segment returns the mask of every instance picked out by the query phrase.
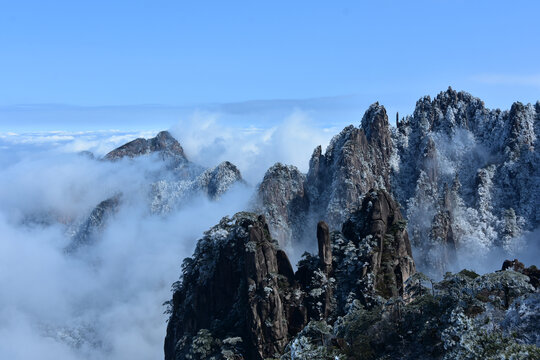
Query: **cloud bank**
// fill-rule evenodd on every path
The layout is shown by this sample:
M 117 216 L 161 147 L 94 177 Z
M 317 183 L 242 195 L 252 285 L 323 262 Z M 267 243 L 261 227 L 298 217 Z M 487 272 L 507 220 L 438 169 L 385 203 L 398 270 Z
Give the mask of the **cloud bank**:
M 202 197 L 193 198 L 189 204 L 165 216 L 151 214 L 148 208 L 148 184 L 162 164 L 155 157 L 111 163 L 80 155 L 79 151 L 90 151 L 99 158 L 112 149 L 137 137 L 151 137 L 160 130 L 141 132 L 102 131 L 78 132 L 0 133 L 0 285 L 2 292 L 0 299 L 0 357 L 14 360 L 38 357 L 45 359 L 144 359 L 161 358 L 166 325 L 163 302 L 170 299 L 170 285 L 178 279 L 182 259 L 192 253 L 196 240 L 222 217 L 249 208 L 255 187 L 268 167 L 277 161 L 296 164 L 306 172 L 313 147 L 326 143 L 335 131 L 310 125 L 310 115 L 296 110 L 274 127 L 230 126 L 216 113 L 196 113 L 173 127 L 172 131 L 184 147 L 190 160 L 205 166 L 213 166 L 226 159 L 238 165 L 251 186 L 234 188 L 215 203 Z M 120 210 L 111 218 L 95 243 L 81 248 L 74 254 L 66 254 L 64 250 L 71 240 L 74 228 L 85 219 L 97 204 L 119 192 L 123 194 Z

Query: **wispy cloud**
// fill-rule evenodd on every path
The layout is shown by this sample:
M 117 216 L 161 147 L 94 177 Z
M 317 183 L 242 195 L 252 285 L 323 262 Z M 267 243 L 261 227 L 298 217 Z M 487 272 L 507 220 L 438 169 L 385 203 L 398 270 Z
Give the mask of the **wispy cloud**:
M 540 87 L 540 73 L 536 74 L 523 75 L 511 74 L 481 74 L 473 76 L 472 79 L 477 82 L 485 84 L 498 85 L 508 85 L 527 86 Z

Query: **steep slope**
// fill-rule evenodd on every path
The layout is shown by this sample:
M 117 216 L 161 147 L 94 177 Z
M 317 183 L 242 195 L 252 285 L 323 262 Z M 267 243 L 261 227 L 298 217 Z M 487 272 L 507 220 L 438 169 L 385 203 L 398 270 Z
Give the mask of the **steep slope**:
M 344 220 L 361 205 L 363 196 L 370 188 L 391 190 L 403 208 L 412 244 L 418 253 L 418 265 L 426 272 L 440 277 L 445 271 L 462 267 L 459 263 L 470 263 L 479 259 L 486 259 L 491 252 L 500 252 L 512 256 L 523 250 L 532 237 L 531 232 L 540 226 L 538 203 L 540 196 L 540 153 L 536 144 L 540 123 L 540 103 L 525 105 L 515 102 L 509 111 L 486 109 L 482 101 L 464 92 L 456 92 L 450 88 L 432 100 L 429 96 L 420 99 L 412 116 L 397 120 L 397 128 L 390 128 L 384 107 L 375 102 L 365 113 L 360 128 L 349 126 L 333 138 L 323 155 L 321 147 L 316 148 L 311 159 L 308 173 L 305 177 L 295 168 L 277 165 L 267 172 L 258 190 L 259 209 L 268 219 L 270 227 L 282 246 L 290 247 L 294 244 L 302 244 L 313 235 L 314 224 L 323 218 L 332 229 L 337 229 Z
M 85 221 L 77 227 L 73 235 L 70 243 L 65 250 L 68 254 L 74 252 L 82 246 L 91 244 L 104 228 L 107 222 L 118 210 L 121 199 L 121 195 L 117 195 L 103 201 L 96 206 Z
M 144 155 L 158 154 L 159 163 L 158 170 L 146 173 L 143 192 L 147 196 L 145 200 L 148 204 L 150 214 L 165 215 L 187 204 L 196 197 L 201 196 L 216 201 L 236 184 L 245 185 L 240 172 L 234 164 L 226 161 L 213 168 L 206 169 L 188 160 L 179 142 L 166 131 L 161 131 L 156 137 L 149 139 L 137 139 L 123 145 L 107 154 L 103 159 L 109 161 L 117 161 L 123 158 L 154 161 L 153 157 L 145 160 Z M 65 250 L 71 252 L 83 245 L 91 244 L 105 227 L 108 219 L 118 211 L 122 205 L 122 198 L 128 199 L 132 196 L 139 196 L 139 194 L 125 194 L 121 193 L 99 203 L 84 219 L 71 225 L 75 228 L 72 235 L 72 241 Z M 145 167 L 143 163 L 140 168 L 145 172 Z
M 161 131 L 155 137 L 150 139 L 138 138 L 119 147 L 106 154 L 104 158 L 111 161 L 118 160 L 125 157 L 133 158 L 153 153 L 158 153 L 162 159 L 173 159 L 178 162 L 187 161 L 184 151 L 179 142 L 167 131 Z
M 449 88 L 432 100 L 427 96 L 417 102 L 414 114 L 399 121 L 393 136 L 399 160 L 392 177 L 393 189 L 401 204 L 405 206 L 412 241 L 418 252 L 418 258 L 426 260 L 421 265 L 441 274 L 446 270 L 450 259 L 456 257 L 456 249 L 459 253 L 458 258 L 484 256 L 496 246 L 511 255 L 523 246 L 522 236 L 540 225 L 540 214 L 537 209 L 540 196 L 540 155 L 536 141 L 540 121 L 540 102 L 533 106 L 514 103 L 509 111 L 492 110 L 486 109 L 482 101 L 464 92 L 457 92 Z
M 225 218 L 200 240 L 193 256 L 184 261 L 181 281 L 175 284 L 173 298 L 169 303 L 170 316 L 165 343 L 165 359 L 243 358 L 260 359 L 279 356 L 291 339 L 312 320 L 327 320 L 331 322 L 344 314 L 344 309 L 356 297 L 368 308 L 383 303 L 389 297 L 403 293 L 403 284 L 415 269 L 405 228 L 399 226 L 401 218 L 397 205 L 387 192 L 379 191 L 370 194 L 357 214 L 344 225 L 344 233 L 329 233 L 327 224 L 320 222 L 317 227 L 319 256 L 307 255 L 300 263 L 295 274 L 285 253 L 272 238 L 264 217 L 248 213 L 238 213 L 231 219 Z
M 314 225 L 320 220 L 326 221 L 331 229 L 338 229 L 351 212 L 361 205 L 363 196 L 371 189 L 390 189 L 390 162 L 393 154 L 391 134 L 386 110 L 376 102 L 366 112 L 363 117 L 361 127 L 348 126 L 339 134 L 334 137 L 323 154 L 321 146 L 315 149 L 310 161 L 309 171 L 305 177 L 295 167 L 278 164 L 269 169 L 258 189 L 259 208 L 269 220 L 270 227 L 282 246 L 289 246 L 295 242 L 302 242 L 315 234 L 305 228 L 314 229 Z

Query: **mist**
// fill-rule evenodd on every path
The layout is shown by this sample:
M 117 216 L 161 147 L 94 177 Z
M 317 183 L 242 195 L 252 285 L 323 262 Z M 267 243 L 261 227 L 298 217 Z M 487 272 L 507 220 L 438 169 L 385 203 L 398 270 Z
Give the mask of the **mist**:
M 303 172 L 307 172 L 312 151 L 320 144 L 324 149 L 340 128 L 329 127 L 313 121 L 309 112 L 296 110 L 274 121 L 271 127 L 248 122 L 230 124 L 219 112 L 195 112 L 182 118 L 168 129 L 182 145 L 189 160 L 204 167 L 212 167 L 226 160 L 238 166 L 248 186 L 234 186 L 217 201 L 211 201 L 202 195 L 193 197 L 167 214 L 153 214 L 149 207 L 149 186 L 163 170 L 163 163 L 156 155 L 111 162 L 98 160 L 109 151 L 137 137 L 153 137 L 160 129 L 128 132 L 114 131 L 15 133 L 0 134 L 0 284 L 0 356 L 7 359 L 29 359 L 38 355 L 43 359 L 162 359 L 167 317 L 163 303 L 171 298 L 171 284 L 179 279 L 182 260 L 193 252 L 197 239 L 223 217 L 252 207 L 254 194 L 267 169 L 276 162 L 295 165 Z M 74 231 L 99 202 L 122 193 L 120 208 L 108 221 L 93 243 L 69 254 L 64 250 L 71 242 Z M 480 256 L 462 251 L 450 270 L 457 271 L 466 268 L 482 273 L 499 269 L 507 254 L 493 250 Z M 533 264 L 540 249 L 528 246 L 515 256 L 527 265 Z M 316 236 L 310 242 L 295 246 L 288 254 L 294 262 L 304 251 L 316 249 Z M 456 153 L 469 150 L 470 139 L 462 136 L 462 141 L 446 151 L 443 158 L 451 158 Z M 534 244 L 540 233 L 540 229 L 522 235 L 524 244 Z M 81 151 L 90 151 L 95 157 L 80 155 Z M 455 170 L 447 166 L 449 179 Z
M 227 159 L 238 166 L 249 185 L 233 187 L 216 202 L 199 195 L 166 215 L 155 215 L 149 210 L 148 187 L 164 164 L 156 157 L 150 156 L 113 162 L 100 161 L 99 158 L 114 148 L 137 137 L 152 137 L 159 131 L 131 132 L 105 131 L 95 132 L 50 132 L 19 134 L 3 134 L 0 138 L 0 163 L 3 167 L 0 173 L 0 284 L 2 291 L 0 298 L 0 354 L 7 359 L 29 359 L 38 355 L 43 359 L 147 359 L 162 357 L 167 318 L 163 303 L 171 298 L 170 285 L 179 279 L 182 259 L 191 254 L 199 237 L 223 217 L 250 208 L 256 186 L 269 166 L 278 161 L 295 164 L 306 172 L 311 151 L 319 144 L 326 145 L 333 132 L 327 129 L 311 126 L 308 115 L 296 110 L 272 128 L 229 127 L 215 114 L 195 114 L 173 126 L 170 130 L 183 146 L 190 161 L 209 168 Z M 81 247 L 74 253 L 65 253 L 73 232 L 98 203 L 119 193 L 123 194 L 120 208 L 108 221 L 93 243 Z M 97 159 L 80 155 L 80 151 L 91 151 Z

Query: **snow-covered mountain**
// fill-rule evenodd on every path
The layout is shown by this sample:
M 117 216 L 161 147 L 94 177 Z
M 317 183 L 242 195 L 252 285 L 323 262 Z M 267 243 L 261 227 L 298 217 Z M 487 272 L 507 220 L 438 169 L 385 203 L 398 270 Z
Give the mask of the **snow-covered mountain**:
M 399 120 L 393 134 L 393 140 L 398 161 L 394 164 L 392 176 L 393 191 L 405 210 L 412 242 L 416 249 L 416 258 L 425 260 L 425 266 L 443 272 L 450 258 L 465 258 L 484 257 L 496 248 L 511 257 L 526 247 L 526 237 L 540 225 L 540 212 L 538 208 L 540 196 L 540 150 L 536 140 L 540 130 L 540 103 L 524 105 L 518 102 L 514 103 L 509 111 L 493 110 L 486 109 L 483 102 L 467 93 L 449 89 L 432 100 L 427 96 L 419 100 L 413 115 Z M 538 242 L 538 238 L 529 240 Z
M 413 115 L 398 120 L 395 128 L 390 126 L 384 107 L 376 103 L 367 110 L 359 127 L 349 126 L 334 137 L 324 153 L 320 147 L 316 148 L 311 159 L 308 174 L 304 175 L 293 167 L 280 164 L 270 168 L 259 187 L 259 205 L 269 221 L 271 230 L 282 245 L 286 247 L 295 242 L 300 243 L 313 236 L 312 231 L 306 235 L 304 223 L 312 225 L 320 220 L 326 220 L 331 228 L 338 229 L 351 211 L 358 207 L 366 193 L 371 189 L 386 189 L 393 192 L 403 208 L 412 242 L 420 268 L 431 273 L 441 275 L 445 271 L 459 265 L 456 261 L 487 256 L 489 252 L 499 251 L 510 257 L 523 249 L 540 223 L 538 207 L 540 191 L 539 151 L 536 142 L 540 121 L 540 103 L 525 105 L 516 102 L 509 111 L 486 109 L 482 101 L 464 92 L 456 92 L 450 88 L 432 100 L 427 96 L 418 101 Z
M 199 196 L 206 197 L 210 200 L 216 201 L 235 184 L 245 184 L 240 172 L 234 164 L 226 161 L 213 168 L 206 169 L 189 161 L 180 143 L 167 131 L 162 131 L 153 138 L 148 139 L 138 138 L 115 149 L 108 153 L 102 160 L 107 161 L 130 161 L 147 157 L 153 157 L 158 160 L 160 166 L 145 170 L 145 166 L 141 166 L 141 171 L 147 171 L 146 179 L 141 190 L 145 198 L 150 213 L 156 215 L 165 215 L 183 206 L 187 206 L 192 199 Z M 90 243 L 103 229 L 110 217 L 121 208 L 122 199 L 131 195 L 120 192 L 98 204 L 86 218 L 72 225 L 73 239 L 67 250 L 71 252 L 81 245 Z

